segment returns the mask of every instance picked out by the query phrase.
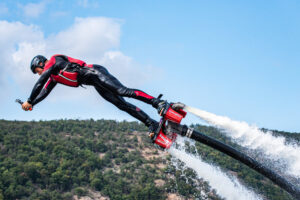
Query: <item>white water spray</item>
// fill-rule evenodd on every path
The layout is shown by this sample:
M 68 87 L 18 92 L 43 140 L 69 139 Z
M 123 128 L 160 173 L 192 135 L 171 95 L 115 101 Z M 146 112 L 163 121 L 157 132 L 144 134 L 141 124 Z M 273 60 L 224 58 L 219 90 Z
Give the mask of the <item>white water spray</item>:
M 199 178 L 202 178 L 209 183 L 212 188 L 216 190 L 217 194 L 226 199 L 231 200 L 261 200 L 262 198 L 246 188 L 238 182 L 238 181 L 235 177 L 230 178 L 217 167 L 207 163 L 203 162 L 201 158 L 188 153 L 183 149 L 177 149 L 173 146 L 169 150 L 170 154 L 175 157 L 179 159 L 187 165 L 185 166 L 195 170 Z M 187 139 L 179 136 L 175 142 L 183 144 Z
M 233 139 L 233 141 L 243 146 L 253 150 L 259 150 L 263 152 L 267 157 L 278 161 L 283 160 L 288 169 L 284 171 L 282 170 L 283 173 L 287 173 L 296 177 L 300 179 L 300 147 L 295 144 L 286 144 L 285 138 L 280 136 L 276 137 L 271 134 L 271 132 L 264 132 L 260 130 L 257 126 L 250 125 L 245 122 L 235 121 L 223 116 L 218 116 L 214 114 L 194 108 L 185 105 L 185 110 L 192 113 L 208 123 L 216 127 L 225 131 L 225 134 Z

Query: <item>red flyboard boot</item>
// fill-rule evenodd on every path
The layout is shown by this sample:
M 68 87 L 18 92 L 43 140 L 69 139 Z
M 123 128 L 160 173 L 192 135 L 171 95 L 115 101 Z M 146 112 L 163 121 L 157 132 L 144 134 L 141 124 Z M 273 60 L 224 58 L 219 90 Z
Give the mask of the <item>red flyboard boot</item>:
M 173 142 L 172 140 L 165 135 L 162 131 L 161 129 L 160 131 L 156 137 L 156 140 L 155 138 L 154 143 L 158 144 L 161 147 L 165 149 L 169 149 L 171 146 Z
M 176 111 L 171 108 L 171 105 L 166 102 L 163 102 L 163 104 L 161 104 L 159 109 L 159 113 L 162 117 L 159 124 L 158 128 L 154 132 L 149 135 L 152 139 L 154 143 L 158 144 L 161 147 L 165 149 L 169 149 L 171 146 L 177 135 L 174 133 L 167 133 L 167 135 L 163 132 L 165 125 L 166 121 L 171 121 L 180 124 L 181 120 L 186 116 L 186 112 L 181 109 L 177 110 Z

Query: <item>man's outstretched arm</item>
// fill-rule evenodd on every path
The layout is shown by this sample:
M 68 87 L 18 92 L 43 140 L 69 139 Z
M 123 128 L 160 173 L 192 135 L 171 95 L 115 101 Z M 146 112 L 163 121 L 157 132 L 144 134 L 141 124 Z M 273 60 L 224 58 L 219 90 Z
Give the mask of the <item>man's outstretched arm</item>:
M 47 97 L 48 95 L 56 85 L 58 83 L 55 81 L 50 77 L 44 87 L 39 94 L 32 102 L 32 106 L 36 105 L 37 104 Z
M 33 88 L 33 89 L 30 96 L 27 101 L 29 104 L 33 104 L 32 103 L 40 93 L 43 87 L 47 81 L 49 79 L 51 74 L 53 70 L 53 68 L 51 68 L 49 69 L 43 73 Z

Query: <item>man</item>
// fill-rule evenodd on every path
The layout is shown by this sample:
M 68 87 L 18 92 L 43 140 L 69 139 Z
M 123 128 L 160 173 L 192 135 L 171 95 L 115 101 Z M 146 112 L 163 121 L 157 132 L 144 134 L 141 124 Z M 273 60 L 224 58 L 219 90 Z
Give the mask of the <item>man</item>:
M 114 76 L 109 73 L 107 69 L 100 65 L 92 64 L 87 64 L 83 61 L 63 55 L 54 55 L 48 61 L 46 57 L 38 55 L 32 59 L 30 67 L 33 73 L 37 73 L 41 76 L 34 87 L 28 100 L 22 104 L 22 108 L 26 111 L 30 110 L 35 105 L 47 97 L 47 96 L 56 85 L 58 83 L 73 87 L 77 87 L 83 84 L 86 85 L 92 85 L 102 97 L 116 106 L 120 109 L 128 113 L 145 124 L 149 129 L 150 134 L 157 128 L 158 124 L 155 120 L 151 119 L 147 114 L 137 107 L 124 100 L 123 96 L 137 99 L 151 105 L 159 111 L 168 105 L 167 102 L 151 96 L 140 90 L 128 88 L 121 84 Z

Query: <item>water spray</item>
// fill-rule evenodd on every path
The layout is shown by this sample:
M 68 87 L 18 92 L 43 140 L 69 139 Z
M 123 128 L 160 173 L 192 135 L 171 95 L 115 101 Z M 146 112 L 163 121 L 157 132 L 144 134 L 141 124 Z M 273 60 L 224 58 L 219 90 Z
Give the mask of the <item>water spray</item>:
M 199 156 L 190 154 L 184 150 L 184 145 L 187 140 L 192 146 L 193 140 L 186 138 L 178 136 L 176 140 L 176 148 L 174 144 L 168 151 L 175 158 L 180 160 L 185 163 L 185 166 L 194 170 L 199 178 L 202 178 L 209 183 L 210 186 L 215 189 L 216 193 L 223 198 L 233 200 L 262 200 L 262 198 L 254 192 L 248 189 L 244 186 L 234 177 L 229 177 L 226 173 L 222 172 L 220 168 L 214 165 L 204 162 Z M 173 160 L 173 163 L 177 161 Z
M 211 125 L 221 129 L 224 134 L 232 139 L 236 143 L 242 146 L 252 150 L 258 150 L 264 154 L 264 156 L 270 159 L 278 161 L 282 160 L 287 167 L 287 169 L 281 170 L 284 173 L 300 178 L 300 147 L 295 144 L 287 144 L 286 139 L 280 136 L 273 136 L 270 131 L 265 132 L 261 131 L 257 126 L 250 125 L 245 122 L 236 121 L 224 116 L 220 116 L 201 110 L 191 107 L 185 105 L 184 109 L 189 112 L 199 117 L 206 122 Z

